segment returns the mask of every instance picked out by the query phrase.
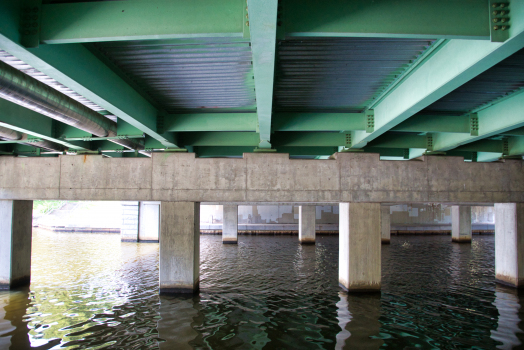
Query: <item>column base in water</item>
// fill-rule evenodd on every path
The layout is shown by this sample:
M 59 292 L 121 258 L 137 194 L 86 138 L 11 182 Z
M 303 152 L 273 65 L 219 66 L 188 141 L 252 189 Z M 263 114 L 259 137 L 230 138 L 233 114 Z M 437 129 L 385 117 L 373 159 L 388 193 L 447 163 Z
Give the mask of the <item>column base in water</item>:
M 299 242 L 302 244 L 315 244 L 316 238 L 316 206 L 312 205 L 305 205 L 303 206 L 299 206 Z
M 31 264 L 32 234 L 32 220 L 33 200 L 0 200 L 0 289 L 12 289 L 30 284 Z
M 471 216 L 471 206 L 452 206 L 452 242 L 461 243 L 471 243 L 472 239 Z
M 379 203 L 340 203 L 339 208 L 339 285 L 349 292 L 379 292 L 381 288 L 381 226 L 380 221 L 381 211 Z
M 192 202 L 162 202 L 160 207 L 161 213 L 160 240 L 159 289 L 160 294 L 194 294 L 199 292 L 199 267 L 200 257 L 199 253 L 200 227 L 200 204 Z
M 226 204 L 228 205 L 223 205 L 223 219 L 222 240 L 223 244 L 238 244 L 238 205 L 232 205 Z
M 495 273 L 497 282 L 511 287 L 520 288 L 524 288 L 524 238 L 524 203 L 495 203 Z

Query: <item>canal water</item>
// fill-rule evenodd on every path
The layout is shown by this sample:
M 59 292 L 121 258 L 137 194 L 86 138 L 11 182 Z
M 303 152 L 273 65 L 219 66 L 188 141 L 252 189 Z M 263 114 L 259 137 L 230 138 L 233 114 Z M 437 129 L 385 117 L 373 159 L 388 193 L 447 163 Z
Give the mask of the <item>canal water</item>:
M 449 236 L 392 237 L 391 245 L 382 247 L 382 292 L 372 295 L 347 295 L 338 287 L 338 237 L 319 236 L 315 246 L 300 246 L 296 237 L 240 236 L 238 246 L 221 244 L 221 236 L 201 236 L 201 291 L 198 296 L 164 297 L 158 296 L 158 244 L 121 243 L 119 235 L 83 234 L 62 234 L 35 230 L 33 237 L 32 282 L 30 287 L 13 291 L 0 291 L 0 349 L 332 349 L 501 349 L 519 348 L 524 340 L 523 310 L 524 296 L 511 289 L 497 286 L 494 279 L 494 236 L 475 236 L 472 244 L 451 244 Z

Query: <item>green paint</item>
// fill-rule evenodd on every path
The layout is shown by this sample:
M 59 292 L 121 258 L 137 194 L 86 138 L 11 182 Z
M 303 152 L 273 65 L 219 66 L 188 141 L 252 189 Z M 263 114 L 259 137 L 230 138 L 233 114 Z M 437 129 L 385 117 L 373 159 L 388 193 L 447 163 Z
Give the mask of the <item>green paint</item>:
M 193 132 L 189 133 L 180 133 L 180 145 L 197 146 L 257 146 L 259 143 L 259 134 L 252 132 Z
M 361 130 L 365 130 L 366 126 L 366 118 L 364 113 L 274 113 L 272 127 L 273 131 L 338 131 Z
M 258 121 L 258 129 L 260 137 L 259 144 L 259 148 L 271 148 L 270 140 L 274 77 L 277 22 L 277 10 L 278 0 L 266 0 L 262 1 L 254 0 L 248 0 L 248 8 L 253 60 L 253 66 L 257 107 Z
M 391 129 L 392 131 L 415 132 L 430 132 L 434 133 L 438 132 L 457 133 L 470 133 L 470 122 L 468 116 L 439 116 L 415 115 Z
M 328 146 L 333 147 L 346 145 L 346 134 L 342 133 L 313 132 L 312 132 L 277 132 L 279 133 L 274 133 L 271 140 L 273 145 L 279 150 L 281 146 Z
M 197 113 L 195 114 L 181 114 L 171 115 L 164 117 L 164 130 L 172 132 L 185 132 L 208 131 L 238 131 L 255 132 L 257 123 L 257 113 Z
M 285 15 L 283 19 L 287 36 L 324 37 L 375 37 L 398 38 L 429 38 L 490 39 L 489 20 L 489 8 L 486 0 L 405 0 L 401 1 L 381 0 L 354 0 L 350 1 L 340 0 L 327 1 L 307 0 L 285 0 L 283 4 L 285 8 Z
M 206 37 L 243 37 L 244 25 L 244 12 L 245 2 L 241 0 L 211 0 L 175 1 L 151 0 L 146 1 L 132 0 L 126 1 L 93 2 L 54 4 L 43 4 L 40 42 L 48 44 L 79 43 L 109 41 Z

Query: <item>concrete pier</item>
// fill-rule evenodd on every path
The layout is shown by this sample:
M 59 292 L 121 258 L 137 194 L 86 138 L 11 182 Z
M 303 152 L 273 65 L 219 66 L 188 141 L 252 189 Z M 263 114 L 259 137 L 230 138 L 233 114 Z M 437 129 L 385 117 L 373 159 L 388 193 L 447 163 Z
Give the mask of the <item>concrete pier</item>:
M 524 203 L 495 203 L 495 270 L 497 282 L 514 287 L 521 288 L 524 286 Z
M 452 242 L 465 243 L 471 243 L 472 238 L 471 215 L 471 206 L 452 206 Z
M 0 289 L 10 289 L 30 284 L 31 262 L 32 226 L 32 220 L 33 200 L 0 200 Z
M 121 238 L 121 242 L 137 242 L 139 233 L 139 211 L 140 209 L 139 202 L 135 201 L 130 201 L 128 202 L 123 202 L 121 206 L 122 206 L 122 215 Z
M 299 206 L 299 242 L 302 244 L 315 244 L 316 228 L 316 206 L 312 205 L 306 206 Z
M 381 208 L 379 203 L 340 203 L 339 208 L 339 284 L 350 292 L 359 292 L 380 291 L 381 285 L 381 231 L 380 224 Z
M 225 244 L 237 244 L 238 240 L 238 205 L 225 204 L 223 207 L 223 219 L 222 242 Z
M 161 209 L 160 242 L 160 263 L 159 267 L 160 287 L 160 294 L 197 293 L 199 288 L 199 272 L 200 254 L 199 256 L 200 242 L 199 221 L 200 203 L 196 202 L 161 202 Z
M 390 244 L 391 228 L 390 206 L 381 206 L 381 243 L 384 244 Z
M 138 241 L 142 243 L 159 243 L 160 219 L 160 206 L 161 202 L 144 201 L 140 203 L 138 226 Z

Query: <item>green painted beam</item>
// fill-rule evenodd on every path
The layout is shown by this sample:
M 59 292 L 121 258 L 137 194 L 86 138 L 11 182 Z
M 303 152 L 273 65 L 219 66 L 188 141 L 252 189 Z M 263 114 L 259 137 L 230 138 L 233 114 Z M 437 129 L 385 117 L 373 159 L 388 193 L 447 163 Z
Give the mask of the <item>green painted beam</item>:
M 399 1 L 383 0 L 370 1 L 366 0 L 333 0 L 329 1 L 307 0 L 284 0 L 283 4 L 284 10 L 283 24 L 287 36 L 322 37 L 375 37 L 398 38 L 433 38 L 490 39 L 489 9 L 488 2 L 484 0 L 403 0 Z M 512 1 L 511 6 L 517 1 Z
M 519 127 L 521 128 L 517 128 L 500 134 L 507 136 L 524 136 L 524 127 Z
M 182 114 L 170 115 L 164 118 L 164 130 L 172 132 L 187 132 L 210 131 L 237 131 L 256 132 L 257 118 L 257 113 L 197 113 L 195 114 Z
M 252 153 L 254 148 L 251 146 L 229 146 L 231 147 L 223 146 L 196 146 L 193 151 L 197 154 L 198 157 L 229 157 L 233 156 L 240 157 L 245 153 Z
M 270 140 L 271 132 L 271 125 L 273 94 L 276 41 L 277 23 L 277 12 L 278 0 L 247 0 L 249 19 L 249 28 L 251 37 L 255 86 L 258 120 L 258 130 L 260 135 L 259 148 L 271 148 Z
M 121 78 L 103 63 L 81 44 L 59 45 L 42 45 L 35 49 L 26 49 L 20 43 L 18 20 L 23 2 L 14 0 L 0 1 L 0 48 L 8 52 L 33 67 L 93 102 L 157 140 L 165 146 L 175 148 L 173 134 L 160 134 L 156 132 L 157 110 Z
M 510 156 L 515 155 L 524 155 L 524 136 L 516 136 L 508 138 L 508 152 Z
M 329 156 L 337 152 L 337 147 L 329 147 L 321 146 L 313 147 L 315 146 L 298 147 L 280 146 L 276 148 L 278 153 L 287 153 L 291 156 Z
M 311 132 L 279 132 L 273 134 L 271 141 L 274 146 L 279 149 L 283 146 L 296 146 L 300 147 L 305 146 L 313 146 L 317 147 L 319 146 L 330 147 L 345 146 L 347 141 L 347 134 L 343 133 Z
M 509 30 L 510 38 L 503 43 L 495 43 L 488 41 L 454 39 L 441 46 L 425 59 L 416 70 L 406 77 L 380 102 L 374 106 L 375 127 L 373 132 L 356 131 L 352 132 L 352 148 L 362 148 L 369 142 L 407 119 L 491 67 L 524 47 L 524 2 L 512 2 L 511 13 L 512 24 Z
M 524 127 L 524 92 L 520 92 L 500 102 L 482 110 L 478 111 L 479 129 L 478 136 L 472 136 L 468 134 L 455 134 L 443 133 L 434 135 L 433 144 L 434 151 L 447 151 L 469 143 L 500 134 L 519 128 Z
M 415 132 L 427 132 L 434 133 L 439 132 L 462 133 L 470 133 L 470 124 L 468 116 L 439 116 L 415 115 L 391 129 L 392 131 Z
M 60 4 L 46 4 L 42 6 L 40 42 L 49 44 L 77 43 L 111 41 L 207 37 L 243 37 L 245 0 L 203 0 L 181 1 L 150 0 L 146 1 L 134 0 L 123 1 L 66 3 Z
M 54 125 L 61 125 L 58 129 L 63 130 L 67 127 L 80 132 L 83 132 L 68 125 L 59 122 L 19 105 L 3 99 L 0 99 L 0 126 L 28 134 L 34 137 L 54 142 L 65 146 L 71 149 L 82 150 L 86 150 L 90 148 L 89 143 L 80 141 L 70 142 L 61 139 L 54 134 Z
M 365 130 L 366 126 L 366 118 L 364 113 L 274 113 L 272 123 L 272 131 L 338 131 L 361 130 Z
M 365 149 L 364 147 L 364 152 L 369 153 L 376 153 L 380 154 L 381 157 L 404 157 L 406 149 L 400 148 L 390 148 L 370 147 L 366 147 Z
M 503 155 L 503 153 L 482 152 L 478 152 L 477 155 L 477 162 L 489 162 L 498 161 Z
M 427 142 L 427 137 L 424 135 L 408 134 L 396 133 L 392 134 L 387 133 L 374 140 L 368 144 L 368 147 L 385 148 L 399 148 L 403 149 L 416 148 L 426 148 Z
M 254 132 L 191 132 L 187 133 L 179 133 L 179 144 L 187 146 L 253 146 L 253 148 L 259 144 L 259 135 Z
M 500 140 L 478 140 L 480 141 L 473 142 L 456 148 L 451 151 L 460 152 L 488 152 L 492 153 L 503 152 L 504 145 L 504 141 Z

